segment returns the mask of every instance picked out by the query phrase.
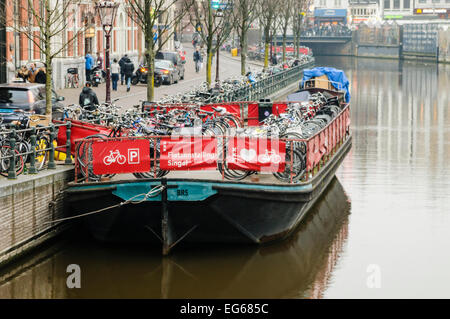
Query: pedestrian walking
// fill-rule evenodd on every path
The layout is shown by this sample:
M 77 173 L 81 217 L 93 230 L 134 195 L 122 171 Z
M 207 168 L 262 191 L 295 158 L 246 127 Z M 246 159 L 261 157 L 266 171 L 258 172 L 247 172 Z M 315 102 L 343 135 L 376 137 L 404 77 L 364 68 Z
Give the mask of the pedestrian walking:
M 127 86 L 127 92 L 131 91 L 130 90 L 131 84 L 131 80 L 133 73 L 134 69 L 134 65 L 131 60 L 127 57 L 124 63 L 123 69 Z
M 193 59 L 195 63 L 195 68 L 197 74 L 199 72 L 201 68 L 201 64 L 203 60 L 202 55 L 199 49 L 200 48 L 196 48 L 196 51 L 194 52 Z
M 276 53 L 274 53 L 272 57 L 272 63 L 273 65 L 277 65 L 278 63 L 278 61 Z
M 86 81 L 90 81 L 91 79 L 91 73 L 94 66 L 94 60 L 91 54 L 88 52 L 85 57 L 85 63 L 86 77 Z
M 118 63 L 117 59 L 114 59 L 112 64 L 111 65 L 112 83 L 112 89 L 115 91 L 117 91 L 117 84 L 119 79 L 120 67 Z
M 124 79 L 125 75 L 124 70 L 124 64 L 126 59 L 128 59 L 128 57 L 126 53 L 119 61 L 120 71 L 121 85 L 125 84 L 124 83 Z

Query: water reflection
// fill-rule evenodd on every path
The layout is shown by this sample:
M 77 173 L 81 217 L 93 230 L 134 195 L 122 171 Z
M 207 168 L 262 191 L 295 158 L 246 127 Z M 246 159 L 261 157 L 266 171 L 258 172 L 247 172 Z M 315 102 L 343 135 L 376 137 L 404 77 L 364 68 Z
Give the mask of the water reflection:
M 325 297 L 449 297 L 448 288 L 450 277 L 448 270 L 450 266 L 450 219 L 448 213 L 450 205 L 450 101 L 450 66 L 408 61 L 318 57 L 319 64 L 333 65 L 344 70 L 349 77 L 351 85 L 351 116 L 353 136 L 353 148 L 336 174 L 352 201 L 352 214 L 349 246 L 342 261 L 342 268 L 334 273 L 335 281 L 326 292 Z M 382 273 L 382 285 L 380 289 L 369 289 L 366 284 L 367 268 L 370 264 L 379 265 Z
M 317 57 L 317 64 L 341 68 L 346 72 L 351 84 L 351 126 L 353 134 L 353 146 L 337 173 L 337 178 L 316 206 L 299 232 L 289 240 L 257 249 L 251 247 L 215 248 L 177 250 L 170 258 L 161 259 L 158 251 L 144 247 L 132 248 L 99 246 L 92 242 L 79 242 L 74 240 L 52 251 L 46 250 L 7 270 L 0 270 L 0 298 L 66 298 L 102 297 L 179 298 L 220 297 L 227 298 L 292 297 L 296 298 L 343 297 L 361 298 L 372 297 L 390 298 L 449 297 L 450 270 L 450 160 L 450 66 L 418 62 L 332 57 Z M 82 270 L 82 290 L 69 290 L 65 288 L 67 264 L 78 263 Z M 376 264 L 381 269 L 381 286 L 378 290 L 367 287 L 368 266 Z
M 334 179 L 296 234 L 288 240 L 260 248 L 250 247 L 208 247 L 207 249 L 193 248 L 180 249 L 168 258 L 161 258 L 158 251 L 149 251 L 144 248 L 108 247 L 88 241 L 79 242 L 79 237 L 67 243 L 62 247 L 44 251 L 23 263 L 23 269 L 12 268 L 0 275 L 0 298 L 283 298 L 287 297 L 304 298 L 317 298 L 322 296 L 345 243 L 348 232 L 348 216 L 350 209 L 350 203 L 339 181 Z M 82 274 L 81 289 L 65 289 L 66 277 L 66 266 L 73 263 L 80 264 Z

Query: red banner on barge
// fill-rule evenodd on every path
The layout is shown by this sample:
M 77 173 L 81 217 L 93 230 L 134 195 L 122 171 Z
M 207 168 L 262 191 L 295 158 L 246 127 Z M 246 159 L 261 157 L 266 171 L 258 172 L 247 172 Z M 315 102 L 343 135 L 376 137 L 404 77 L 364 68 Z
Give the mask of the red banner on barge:
M 93 172 L 98 175 L 107 174 L 127 173 L 146 172 L 150 171 L 150 141 L 145 139 L 126 140 L 122 139 L 120 140 L 97 140 L 92 142 L 93 166 Z
M 160 141 L 160 168 L 166 170 L 215 170 L 217 167 L 217 138 L 187 137 L 175 137 L 173 138 L 162 138 Z

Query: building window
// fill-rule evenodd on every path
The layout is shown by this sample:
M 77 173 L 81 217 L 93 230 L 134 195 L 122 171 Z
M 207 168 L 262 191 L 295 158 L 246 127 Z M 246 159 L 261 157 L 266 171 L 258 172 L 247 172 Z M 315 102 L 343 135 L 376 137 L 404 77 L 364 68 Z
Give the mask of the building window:
M 419 3 L 426 3 L 428 1 L 426 0 L 419 0 Z
M 384 0 L 384 7 L 385 9 L 389 9 L 390 7 L 390 0 Z
M 403 4 L 403 8 L 405 9 L 409 9 L 410 7 L 410 0 L 404 0 Z
M 326 0 L 320 0 L 320 5 L 322 6 L 326 6 Z
M 400 0 L 394 0 L 394 4 L 393 8 L 395 9 L 399 9 L 400 7 Z
M 440 3 L 440 0 L 432 0 L 432 3 Z

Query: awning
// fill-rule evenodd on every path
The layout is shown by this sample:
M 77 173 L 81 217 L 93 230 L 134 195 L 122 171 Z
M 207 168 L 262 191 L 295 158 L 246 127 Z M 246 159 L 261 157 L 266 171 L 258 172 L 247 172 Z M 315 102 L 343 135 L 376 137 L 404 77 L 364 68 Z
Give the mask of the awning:
M 347 13 L 347 10 L 345 9 L 315 9 L 314 12 L 314 16 L 317 17 L 346 17 Z

